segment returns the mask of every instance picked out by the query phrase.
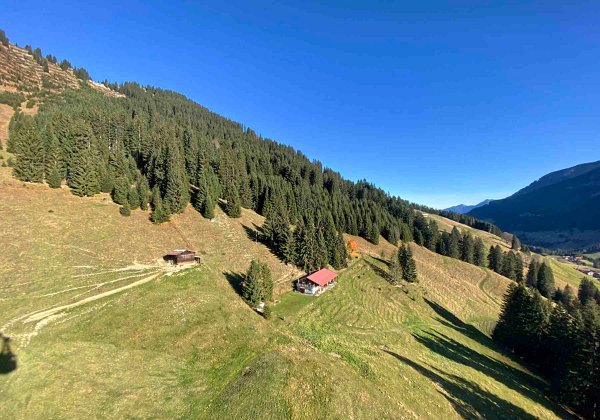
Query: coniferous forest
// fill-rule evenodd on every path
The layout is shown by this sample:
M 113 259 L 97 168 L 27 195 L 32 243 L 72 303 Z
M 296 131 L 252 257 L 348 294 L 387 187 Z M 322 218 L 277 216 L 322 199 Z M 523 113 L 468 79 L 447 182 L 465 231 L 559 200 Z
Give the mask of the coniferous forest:
M 591 280 L 583 279 L 576 296 L 568 286 L 555 303 L 543 298 L 538 289 L 521 284 L 512 284 L 506 295 L 499 321 L 493 333 L 493 339 L 524 360 L 549 380 L 551 393 L 562 403 L 571 406 L 586 418 L 598 418 L 600 414 L 600 293 Z
M 126 98 L 115 98 L 102 95 L 84 86 L 48 97 L 36 116 L 30 117 L 17 112 L 11 122 L 8 149 L 18 157 L 13 173 L 20 181 L 45 182 L 54 189 L 65 182 L 77 196 L 91 196 L 101 192 L 110 193 L 125 217 L 137 208 L 152 210 L 150 218 L 154 223 L 168 222 L 170 215 L 182 212 L 189 203 L 206 218 L 213 218 L 215 206 L 220 204 L 229 217 L 240 217 L 242 208 L 252 209 L 266 217 L 263 238 L 285 262 L 293 263 L 308 272 L 329 264 L 338 269 L 346 265 L 346 252 L 342 233 L 359 235 L 376 244 L 381 235 L 392 244 L 413 241 L 434 251 L 475 264 L 485 265 L 483 243 L 469 235 L 465 238 L 439 231 L 435 221 L 426 219 L 420 211 L 438 212 L 389 195 L 366 181 L 353 182 L 343 179 L 340 174 L 309 159 L 300 152 L 260 136 L 250 129 L 218 115 L 174 92 L 128 83 L 120 85 L 105 83 L 109 87 L 123 94 Z M 499 235 L 499 228 L 469 217 L 445 213 L 443 215 Z M 469 249 L 463 252 L 461 243 Z

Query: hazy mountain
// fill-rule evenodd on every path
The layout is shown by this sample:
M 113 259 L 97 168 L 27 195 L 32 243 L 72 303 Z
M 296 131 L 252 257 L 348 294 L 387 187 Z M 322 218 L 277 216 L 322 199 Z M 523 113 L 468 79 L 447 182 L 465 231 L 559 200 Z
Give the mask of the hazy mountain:
M 473 205 L 471 205 L 461 204 L 444 209 L 444 211 L 448 211 L 453 212 L 460 214 L 464 214 L 468 213 L 472 210 L 486 205 L 492 201 L 494 200 L 488 199 L 487 199 L 477 204 Z
M 600 161 L 579 165 L 549 174 L 543 177 L 509 197 L 501 200 L 496 200 L 488 205 L 471 210 L 469 215 L 493 222 L 503 229 L 517 234 L 527 243 L 554 248 L 570 249 L 588 246 L 600 242 L 600 170 Z

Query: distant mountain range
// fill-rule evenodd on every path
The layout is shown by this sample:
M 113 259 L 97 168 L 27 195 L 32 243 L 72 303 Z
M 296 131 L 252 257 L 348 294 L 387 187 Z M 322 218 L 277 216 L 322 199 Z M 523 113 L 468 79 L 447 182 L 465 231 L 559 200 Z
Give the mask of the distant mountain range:
M 486 205 L 492 201 L 494 200 L 488 199 L 487 199 L 477 204 L 473 205 L 471 205 L 461 204 L 444 209 L 444 211 L 448 211 L 460 214 L 464 214 L 468 213 L 472 210 Z
M 507 198 L 493 201 L 487 205 L 471 209 L 468 214 L 481 219 L 492 222 L 504 230 L 516 234 L 526 243 L 550 248 L 570 250 L 587 247 L 600 243 L 600 160 L 553 172 L 544 176 Z

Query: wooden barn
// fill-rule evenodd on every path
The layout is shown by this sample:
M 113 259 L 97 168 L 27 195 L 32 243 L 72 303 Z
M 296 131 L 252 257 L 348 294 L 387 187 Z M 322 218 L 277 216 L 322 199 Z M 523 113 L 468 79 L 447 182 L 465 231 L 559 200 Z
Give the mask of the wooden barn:
M 332 286 L 335 285 L 335 279 L 337 278 L 337 274 L 330 270 L 324 268 L 313 273 L 297 281 L 296 290 L 301 293 L 313 295 L 318 295 Z
M 192 264 L 199 263 L 199 257 L 196 256 L 196 252 L 191 250 L 183 249 L 177 249 L 165 255 L 163 259 L 169 263 L 175 265 Z

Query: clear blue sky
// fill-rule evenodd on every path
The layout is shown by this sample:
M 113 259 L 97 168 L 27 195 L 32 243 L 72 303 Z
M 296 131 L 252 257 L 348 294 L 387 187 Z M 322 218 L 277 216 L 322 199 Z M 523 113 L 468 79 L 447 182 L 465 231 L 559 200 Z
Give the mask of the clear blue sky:
M 427 2 L 390 1 L 168 2 L 50 2 L 0 0 L 0 25 L 14 43 L 28 44 L 87 68 L 95 80 L 134 81 L 175 90 L 219 113 L 251 127 L 264 136 L 291 145 L 353 180 L 364 178 L 401 197 L 438 207 L 506 196 L 547 172 L 600 158 L 600 3 L 570 1 L 510 2 L 477 1 Z

